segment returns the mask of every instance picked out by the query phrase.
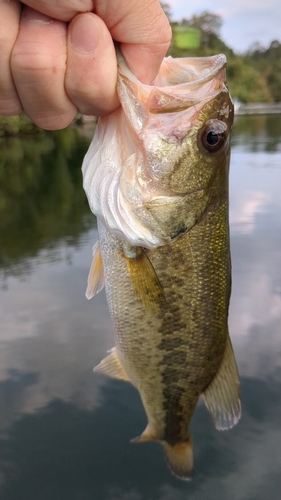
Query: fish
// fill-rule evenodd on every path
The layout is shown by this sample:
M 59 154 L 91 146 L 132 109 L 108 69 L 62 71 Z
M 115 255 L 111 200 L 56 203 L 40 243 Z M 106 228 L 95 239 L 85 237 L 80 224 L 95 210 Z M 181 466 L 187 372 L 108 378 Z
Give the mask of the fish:
M 228 209 L 229 202 L 228 187 L 231 130 L 233 121 L 234 108 L 226 83 L 226 57 L 222 54 L 200 58 L 165 58 L 154 82 L 150 85 L 141 83 L 133 73 L 119 51 L 117 90 L 121 105 L 114 113 L 99 119 L 93 139 L 82 165 L 83 184 L 92 212 L 96 215 L 99 238 L 94 247 L 86 294 L 89 300 L 105 286 L 107 300 L 114 327 L 115 345 L 93 371 L 133 383 L 139 393 L 147 416 L 147 427 L 133 442 L 155 441 L 162 445 L 167 463 L 174 475 L 183 480 L 191 480 L 193 473 L 193 449 L 189 426 L 198 400 L 202 396 L 216 429 L 225 430 L 233 427 L 240 419 L 241 407 L 238 372 L 228 329 L 228 313 L 231 288 L 231 266 Z

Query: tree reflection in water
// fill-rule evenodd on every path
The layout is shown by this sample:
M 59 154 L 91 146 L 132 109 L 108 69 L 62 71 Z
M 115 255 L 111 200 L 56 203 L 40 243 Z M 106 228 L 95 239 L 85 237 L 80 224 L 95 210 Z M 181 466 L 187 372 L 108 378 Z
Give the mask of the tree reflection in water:
M 82 186 L 81 166 L 83 158 L 88 146 L 88 140 L 81 137 L 77 129 L 70 127 L 57 132 L 41 132 L 30 136 L 0 139 L 1 154 L 0 159 L 0 269 L 5 270 L 5 274 L 17 273 L 26 268 L 27 263 L 22 258 L 36 255 L 41 248 L 51 248 L 59 239 L 63 238 L 74 246 L 83 232 L 93 225 L 94 217 L 90 214 L 87 201 Z

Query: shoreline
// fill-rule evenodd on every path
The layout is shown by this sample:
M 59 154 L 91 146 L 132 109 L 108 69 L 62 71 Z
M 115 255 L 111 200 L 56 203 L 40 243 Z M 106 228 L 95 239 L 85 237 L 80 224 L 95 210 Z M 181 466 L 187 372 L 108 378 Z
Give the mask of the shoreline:
M 243 104 L 235 103 L 234 104 L 235 115 L 253 115 L 258 114 L 256 115 L 265 114 L 281 114 L 281 102 L 278 102 L 274 103 L 247 103 Z

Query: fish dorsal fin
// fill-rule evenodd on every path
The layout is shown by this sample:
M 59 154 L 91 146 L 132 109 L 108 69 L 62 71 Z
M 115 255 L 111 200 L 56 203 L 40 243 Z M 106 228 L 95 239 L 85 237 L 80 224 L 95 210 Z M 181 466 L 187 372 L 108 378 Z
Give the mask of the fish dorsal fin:
M 125 257 L 129 274 L 137 296 L 144 306 L 147 311 L 154 313 L 159 311 L 159 307 L 162 308 L 166 303 L 164 291 L 153 266 L 145 251 L 139 247 L 131 247 L 135 249 L 135 256 L 128 256 L 128 253 L 124 252 Z
M 210 413 L 215 426 L 219 430 L 225 430 L 234 426 L 238 421 L 241 415 L 241 405 L 239 393 L 239 377 L 233 351 L 229 335 L 227 335 L 227 338 L 225 350 L 221 365 L 215 377 L 203 394 L 206 407 Z
M 113 347 L 109 352 L 109 354 L 94 368 L 94 372 L 101 373 L 111 377 L 116 378 L 127 381 L 131 381 L 130 380 L 123 367 L 117 354 L 116 347 Z
M 104 272 L 102 258 L 101 254 L 99 241 L 97 241 L 93 248 L 93 257 L 88 277 L 88 283 L 86 291 L 86 298 L 90 300 L 91 298 L 102 290 L 104 286 Z

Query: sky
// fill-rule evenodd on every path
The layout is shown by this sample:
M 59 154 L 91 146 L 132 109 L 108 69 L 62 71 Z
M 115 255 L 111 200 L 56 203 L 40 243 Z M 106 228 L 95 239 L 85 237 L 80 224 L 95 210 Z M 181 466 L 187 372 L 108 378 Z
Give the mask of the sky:
M 221 37 L 225 43 L 229 46 L 236 52 L 245 52 L 253 43 L 258 42 L 266 48 L 272 40 L 279 40 L 281 43 L 281 0 L 275 0 L 197 0 L 196 2 L 189 0 L 164 0 L 171 6 L 172 20 L 181 20 L 183 17 L 188 18 L 195 14 L 199 14 L 206 10 L 221 16 L 223 20 L 223 24 L 221 32 Z

